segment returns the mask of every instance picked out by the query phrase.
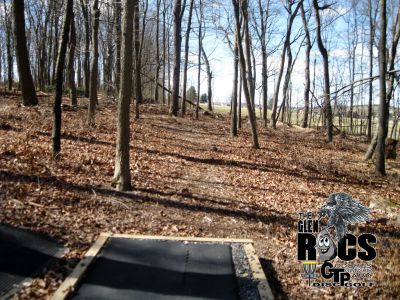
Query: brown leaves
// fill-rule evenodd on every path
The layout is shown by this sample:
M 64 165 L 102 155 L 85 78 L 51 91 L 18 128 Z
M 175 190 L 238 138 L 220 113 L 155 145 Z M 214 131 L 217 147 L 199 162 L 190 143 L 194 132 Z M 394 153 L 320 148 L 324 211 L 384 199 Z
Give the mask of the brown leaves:
M 166 110 L 155 105 L 143 106 L 142 119 L 132 121 L 131 164 L 134 192 L 116 194 L 110 185 L 114 170 L 115 140 L 115 107 L 101 105 L 96 117 L 97 127 L 89 130 L 84 124 L 86 110 L 81 107 L 74 111 L 64 111 L 63 118 L 62 152 L 58 161 L 53 160 L 50 153 L 51 103 L 43 102 L 42 106 L 33 110 L 16 107 L 12 101 L 0 104 L 0 152 L 0 221 L 29 228 L 49 235 L 64 243 L 70 250 L 61 261 L 57 262 L 22 291 L 17 297 L 23 299 L 43 299 L 50 296 L 102 231 L 133 234 L 251 238 L 255 241 L 259 257 L 272 261 L 277 276 L 271 280 L 279 282 L 290 298 L 335 297 L 329 293 L 306 289 L 301 283 L 296 266 L 296 227 L 297 211 L 316 211 L 330 193 L 341 191 L 348 192 L 365 204 L 379 197 L 390 200 L 387 205 L 375 204 L 377 221 L 360 230 L 368 231 L 375 230 L 379 241 L 391 245 L 380 251 L 376 262 L 377 272 L 376 281 L 389 283 L 400 271 L 397 262 L 399 254 L 400 244 L 394 220 L 400 211 L 396 199 L 400 199 L 399 178 L 391 175 L 400 172 L 398 165 L 390 161 L 390 174 L 385 180 L 371 175 L 370 168 L 362 159 L 365 144 L 354 138 L 337 140 L 331 146 L 325 143 L 323 134 L 312 130 L 284 129 L 261 131 L 260 137 L 262 150 L 254 150 L 249 147 L 249 129 L 246 124 L 237 139 L 230 139 L 228 119 L 223 116 L 218 119 L 207 118 L 197 121 L 187 118 L 170 119 L 166 114 Z M 360 297 L 381 294 L 389 298 L 400 293 L 399 286 L 360 291 Z M 391 269 L 379 268 L 389 262 Z M 351 291 L 346 290 L 342 295 L 347 296 Z

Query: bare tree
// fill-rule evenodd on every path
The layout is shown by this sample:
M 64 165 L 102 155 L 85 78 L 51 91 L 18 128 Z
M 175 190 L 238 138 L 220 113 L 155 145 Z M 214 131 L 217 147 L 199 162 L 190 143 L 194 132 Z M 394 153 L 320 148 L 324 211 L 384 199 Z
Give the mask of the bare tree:
M 73 12 L 71 17 L 70 24 L 70 31 L 69 48 L 68 69 L 68 79 L 70 91 L 70 95 L 71 101 L 72 106 L 77 106 L 77 93 L 75 81 L 75 73 L 74 64 L 75 60 L 76 38 L 76 31 L 75 26 L 74 15 Z
M 183 91 L 182 101 L 182 105 L 181 109 L 182 113 L 182 116 L 184 116 L 186 111 L 186 101 L 187 77 L 188 62 L 189 50 L 189 46 L 190 34 L 192 27 L 192 17 L 194 4 L 194 0 L 190 0 L 189 14 L 188 18 L 188 22 L 186 31 L 185 42 L 185 55 L 184 59 L 183 76 L 183 86 L 182 93 Z
M 233 55 L 234 53 L 234 69 L 233 86 L 231 100 L 232 111 L 231 112 L 231 135 L 232 137 L 236 137 L 238 133 L 238 86 L 239 64 L 239 59 L 238 38 L 235 36 L 239 33 L 235 30 L 235 35 L 234 50 Z
M 373 53 L 375 36 L 376 24 L 376 9 L 374 12 L 372 5 L 372 0 L 368 0 L 368 5 L 369 27 L 369 77 L 373 77 L 373 57 L 374 59 Z M 370 141 L 372 137 L 373 109 L 373 83 L 371 79 L 369 83 L 368 107 L 368 115 L 367 136 Z
M 131 178 L 129 161 L 130 157 L 129 147 L 130 139 L 130 103 L 132 96 L 132 88 L 133 46 L 133 19 L 135 1 L 129 0 L 124 0 L 123 11 L 122 40 L 121 57 L 122 61 L 121 68 L 121 77 L 120 84 L 121 84 L 118 101 L 117 132 L 116 154 L 115 161 L 115 168 L 113 182 L 117 189 L 122 191 L 131 190 Z
M 154 93 L 154 100 L 159 103 L 159 91 L 158 87 L 160 67 L 160 44 L 159 40 L 160 30 L 160 16 L 161 0 L 157 0 L 156 5 L 156 51 L 155 55 L 156 65 L 154 80 L 155 84 Z
M 285 63 L 287 50 L 290 45 L 292 27 L 294 20 L 303 1 L 304 0 L 300 0 L 297 4 L 294 10 L 292 12 L 292 7 L 296 2 L 292 0 L 287 0 L 286 9 L 289 17 L 287 23 L 287 28 L 281 56 L 281 62 L 276 82 L 275 90 L 273 100 L 272 110 L 271 123 L 273 128 L 276 129 L 277 117 L 278 100 L 279 96 L 280 86 L 283 74 Z
M 330 100 L 330 90 L 329 67 L 329 63 L 328 52 L 326 49 L 322 40 L 321 27 L 320 10 L 329 8 L 329 6 L 320 7 L 317 0 L 313 0 L 313 5 L 315 14 L 316 24 L 316 31 L 317 41 L 318 47 L 323 59 L 324 83 L 324 113 L 326 121 L 326 125 L 327 137 L 328 142 L 333 142 L 333 117 L 331 105 Z
M 207 81 L 207 103 L 208 103 L 207 107 L 208 111 L 212 111 L 212 82 L 213 74 L 212 74 L 210 62 L 203 45 L 202 46 L 201 51 L 204 62 L 206 67 Z
M 308 27 L 308 20 L 307 20 L 304 8 L 304 2 L 303 2 L 300 7 L 303 26 L 305 34 L 306 49 L 305 52 L 305 75 L 304 98 L 304 116 L 302 126 L 304 128 L 306 128 L 308 124 L 309 109 L 310 103 L 310 54 L 312 47 L 311 39 L 310 34 Z
M 116 58 L 116 63 L 115 61 L 116 66 L 115 69 L 115 91 L 118 96 L 120 86 L 121 68 L 121 20 L 120 22 L 121 16 L 121 0 L 117 0 L 115 1 L 114 2 L 114 16 L 115 36 Z
M 174 116 L 178 116 L 179 106 L 179 94 L 180 76 L 181 54 L 181 44 L 182 40 L 181 33 L 182 19 L 186 4 L 186 0 L 183 1 L 183 6 L 181 0 L 175 0 L 174 9 L 174 57 L 173 78 L 172 97 L 172 101 L 170 110 L 170 114 Z
M 138 0 L 134 0 L 134 47 L 135 59 L 134 63 L 135 69 L 135 79 L 134 77 L 135 85 L 135 105 L 136 103 L 135 112 L 135 118 L 138 119 L 139 117 L 139 105 L 143 100 L 142 86 L 141 75 L 141 54 L 142 44 L 140 36 L 140 21 L 139 2 Z M 142 31 L 144 34 L 145 29 L 143 25 Z M 145 20 L 145 14 L 142 19 Z
M 85 97 L 89 97 L 90 91 L 90 28 L 89 7 L 88 0 L 80 0 L 81 8 L 84 19 L 85 35 L 84 59 L 83 63 L 84 79 L 84 91 Z
M 71 20 L 73 16 L 73 0 L 68 0 L 66 4 L 61 43 L 60 48 L 58 54 L 56 70 L 56 85 L 54 105 L 53 109 L 54 117 L 53 129 L 52 133 L 53 151 L 53 157 L 57 157 L 60 152 L 61 148 L 61 116 L 62 112 L 61 107 L 62 101 L 62 97 L 63 75 L 65 67 L 65 61 L 68 42 L 71 25 Z
M 93 25 L 92 32 L 92 58 L 90 74 L 90 83 L 89 104 L 88 115 L 87 119 L 87 123 L 89 126 L 93 126 L 95 122 L 95 113 L 96 107 L 98 100 L 97 90 L 98 86 L 98 55 L 99 57 L 98 49 L 98 37 L 99 25 L 100 11 L 98 6 L 99 2 L 98 0 L 93 0 L 93 5 L 92 10 L 93 14 L 92 21 Z
M 7 5 L 5 0 L 3 0 L 4 11 L 5 15 L 6 39 L 7 61 L 7 70 L 8 90 L 12 90 L 13 82 L 13 63 L 12 42 L 12 24 L 11 19 L 9 15 Z
M 22 93 L 23 101 L 23 105 L 28 106 L 34 106 L 38 104 L 38 100 L 37 98 L 32 76 L 31 74 L 29 56 L 27 46 L 25 28 L 25 17 L 24 0 L 13 0 L 13 10 L 14 30 L 14 34 L 16 55 L 19 77 Z
M 257 128 L 255 112 L 252 104 L 249 85 L 249 81 L 244 78 L 247 71 L 245 58 L 242 43 L 242 39 L 240 34 L 236 34 L 237 41 L 239 53 L 239 59 L 242 77 L 243 90 L 245 95 L 251 129 L 252 135 L 253 148 L 259 149 L 259 146 Z M 240 26 L 240 17 L 239 4 L 237 0 L 232 0 L 232 4 L 233 4 L 236 29 L 237 33 L 241 33 Z M 243 14 L 243 26 L 245 26 L 244 23 L 248 22 L 247 13 L 247 0 L 241 0 L 241 10 Z

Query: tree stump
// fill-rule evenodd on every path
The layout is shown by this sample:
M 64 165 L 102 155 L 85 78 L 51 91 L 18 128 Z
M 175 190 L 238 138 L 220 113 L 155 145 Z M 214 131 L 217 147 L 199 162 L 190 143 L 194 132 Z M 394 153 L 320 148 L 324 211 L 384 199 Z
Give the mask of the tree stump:
M 396 154 L 397 150 L 398 140 L 394 140 L 394 139 L 389 138 L 386 140 L 385 151 L 385 155 L 386 159 L 396 159 Z

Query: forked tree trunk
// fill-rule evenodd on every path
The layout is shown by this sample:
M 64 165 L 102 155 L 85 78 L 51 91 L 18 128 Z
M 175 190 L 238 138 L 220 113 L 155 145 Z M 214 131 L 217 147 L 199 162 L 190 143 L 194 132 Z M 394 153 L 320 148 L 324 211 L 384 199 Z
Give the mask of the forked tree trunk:
M 17 63 L 19 75 L 19 82 L 20 82 L 23 100 L 23 105 L 28 106 L 33 106 L 38 105 L 38 101 L 32 76 L 31 74 L 29 56 L 27 46 L 26 36 L 25 29 L 25 19 L 24 0 L 13 0 L 13 8 L 14 30 L 14 34 L 15 44 Z
M 298 2 L 296 7 L 292 13 L 291 6 L 295 3 L 291 0 L 289 4 L 289 18 L 286 33 L 285 39 L 281 56 L 281 62 L 276 83 L 274 92 L 272 109 L 271 124 L 274 129 L 276 129 L 277 118 L 278 104 L 279 93 L 285 64 L 287 47 L 288 49 L 290 42 L 291 32 L 294 20 L 297 14 L 302 2 L 302 0 Z
M 115 160 L 115 169 L 113 183 L 119 191 L 126 191 L 131 189 L 131 177 L 129 163 L 130 155 L 129 151 L 130 135 L 130 103 L 132 96 L 132 92 L 133 42 L 133 19 L 134 1 L 130 0 L 124 0 L 122 37 L 121 58 L 121 76 L 120 85 L 121 83 L 118 102 L 117 131 L 116 155 Z
M 56 85 L 54 105 L 53 109 L 54 115 L 54 119 L 52 135 L 53 149 L 53 157 L 56 158 L 61 150 L 61 116 L 62 112 L 61 108 L 62 100 L 63 72 L 64 73 L 66 53 L 67 49 L 69 34 L 71 25 L 71 21 L 73 13 L 73 0 L 68 0 L 66 5 L 65 12 L 63 29 L 62 34 L 62 38 L 58 55 L 56 67 Z
M 241 69 L 243 89 L 245 95 L 248 112 L 252 135 L 253 148 L 259 149 L 258 134 L 256 125 L 255 112 L 252 105 L 250 91 L 248 84 L 250 82 L 244 78 L 246 73 L 246 65 L 242 43 L 241 35 L 236 34 L 239 53 L 239 60 Z M 234 8 L 235 21 L 236 31 L 239 33 L 240 31 L 240 21 L 239 4 L 237 0 L 231 0 Z M 247 0 L 241 0 L 242 12 L 245 13 L 243 17 L 243 23 L 248 21 L 246 17 L 247 15 Z

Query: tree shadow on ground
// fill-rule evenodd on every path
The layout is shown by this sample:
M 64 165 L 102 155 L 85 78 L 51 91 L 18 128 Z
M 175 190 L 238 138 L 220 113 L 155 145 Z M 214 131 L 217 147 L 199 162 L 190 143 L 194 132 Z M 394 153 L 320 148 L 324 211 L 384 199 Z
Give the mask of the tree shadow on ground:
M 227 207 L 223 202 L 218 206 L 205 205 L 203 201 L 214 202 L 217 200 L 203 197 L 197 199 L 200 204 L 182 200 L 174 200 L 169 197 L 177 193 L 165 192 L 154 189 L 138 189 L 133 192 L 120 192 L 112 189 L 87 185 L 81 185 L 59 179 L 53 176 L 42 176 L 21 174 L 8 171 L 0 170 L 0 181 L 9 182 L 19 182 L 36 183 L 39 181 L 41 185 L 46 185 L 72 191 L 91 193 L 94 191 L 98 194 L 105 196 L 120 197 L 132 200 L 159 204 L 168 207 L 189 211 L 198 211 L 231 217 L 244 219 L 253 222 L 260 222 L 268 224 L 273 223 L 281 226 L 290 227 L 295 223 L 296 219 L 288 215 L 283 214 L 275 210 L 265 209 L 263 214 L 261 207 L 256 211 L 246 211 Z M 191 199 L 191 196 L 185 196 Z
M 259 260 L 263 270 L 266 275 L 269 285 L 274 295 L 277 299 L 282 299 L 287 300 L 289 299 L 288 295 L 283 289 L 283 287 L 278 277 L 278 275 L 272 263 L 272 260 L 270 260 L 260 257 Z

